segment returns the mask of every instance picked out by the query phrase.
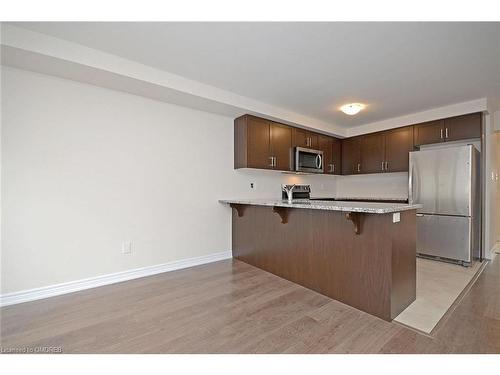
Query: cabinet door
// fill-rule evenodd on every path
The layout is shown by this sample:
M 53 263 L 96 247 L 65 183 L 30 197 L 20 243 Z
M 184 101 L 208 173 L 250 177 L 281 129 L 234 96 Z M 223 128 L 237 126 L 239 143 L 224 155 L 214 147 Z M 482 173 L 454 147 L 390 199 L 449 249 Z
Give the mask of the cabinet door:
M 385 152 L 386 172 L 400 172 L 409 170 L 409 152 L 413 151 L 414 147 L 413 136 L 413 127 L 411 126 L 384 132 L 385 141 Z
M 360 173 L 383 173 L 383 168 L 382 163 L 384 160 L 384 137 L 382 133 L 377 133 L 364 136 L 361 139 L 361 164 Z
M 444 141 L 444 120 L 438 120 L 414 125 L 414 131 L 415 145 L 418 146 L 426 144 L 438 143 Z
M 332 138 L 324 135 L 318 135 L 318 150 L 323 151 L 323 173 L 328 174 L 333 174 L 332 146 Z
M 271 135 L 271 154 L 275 159 L 275 164 L 274 169 L 286 171 L 291 170 L 291 160 L 292 138 L 292 129 L 288 126 L 281 124 L 275 123 L 271 123 L 270 127 Z
M 309 131 L 308 136 L 310 141 L 309 142 L 309 148 L 314 149 L 319 149 L 319 135 L 315 133 L 310 133 Z
M 355 138 L 343 139 L 342 142 L 342 175 L 349 175 L 358 173 L 358 165 L 360 162 L 360 138 L 356 137 Z
M 248 166 L 249 168 L 272 169 L 271 163 L 270 146 L 270 125 L 269 121 L 262 119 L 253 117 L 249 117 L 247 121 L 247 135 L 248 139 L 247 148 Z
M 305 130 L 297 128 L 293 128 L 293 138 L 292 143 L 293 141 L 293 147 L 300 147 L 309 148 L 308 141 L 308 132 Z
M 445 141 L 452 141 L 465 139 L 480 138 L 481 136 L 481 125 L 482 113 L 472 113 L 474 114 L 463 115 L 445 119 L 444 121 L 445 135 Z
M 333 170 L 333 174 L 340 175 L 342 174 L 342 166 L 341 162 L 342 158 L 342 150 L 341 145 L 342 143 L 340 139 L 332 138 L 332 158 Z

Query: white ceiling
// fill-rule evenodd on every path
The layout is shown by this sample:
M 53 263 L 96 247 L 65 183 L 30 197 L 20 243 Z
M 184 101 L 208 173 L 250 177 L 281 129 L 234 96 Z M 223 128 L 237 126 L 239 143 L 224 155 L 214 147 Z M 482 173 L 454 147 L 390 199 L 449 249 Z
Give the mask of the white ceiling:
M 150 23 L 89 23 L 75 22 L 71 23 L 15 23 L 14 25 L 82 44 L 214 86 L 341 127 L 357 126 L 428 109 L 488 96 L 500 97 L 500 23 Z M 367 110 L 355 116 L 347 116 L 338 110 L 339 105 L 354 101 L 367 103 Z

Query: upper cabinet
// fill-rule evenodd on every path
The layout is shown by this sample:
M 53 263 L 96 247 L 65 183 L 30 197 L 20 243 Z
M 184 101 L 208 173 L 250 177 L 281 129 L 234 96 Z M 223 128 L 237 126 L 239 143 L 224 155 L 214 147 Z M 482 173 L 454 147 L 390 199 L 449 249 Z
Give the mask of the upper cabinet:
M 438 143 L 444 141 L 444 120 L 437 120 L 418 124 L 414 126 L 414 130 L 415 146 L 419 146 L 425 144 L 429 144 Z
M 384 172 L 401 172 L 408 171 L 409 167 L 409 152 L 414 151 L 414 130 L 412 126 L 406 126 L 408 127 L 399 128 L 384 132 L 384 148 L 385 152 L 384 163 Z
M 235 119 L 234 138 L 234 168 L 247 168 L 270 169 L 287 171 L 291 170 L 292 129 L 288 126 L 253 116 L 247 115 Z
M 436 143 L 469 139 L 480 138 L 481 136 L 481 131 L 482 113 L 474 113 L 470 114 L 464 115 L 414 125 L 415 146 L 417 146 Z
M 284 171 L 288 171 L 292 169 L 292 128 L 286 125 L 272 122 L 270 124 L 270 155 L 274 158 L 273 163 L 273 169 Z
M 474 113 L 472 114 L 465 115 L 448 118 L 444 120 L 444 129 L 445 127 L 444 135 L 446 141 L 453 141 L 465 139 L 481 138 L 482 113 Z
M 332 161 L 331 174 L 340 175 L 342 174 L 342 144 L 341 140 L 336 138 L 332 138 Z
M 341 139 L 286 125 L 246 114 L 234 120 L 234 168 L 253 168 L 292 171 L 294 162 L 293 147 L 303 147 L 323 151 L 323 174 L 345 174 L 343 175 L 408 171 L 409 153 L 419 146 L 427 144 L 480 138 L 482 133 L 482 113 L 473 113 L 359 136 Z
M 360 167 L 358 168 L 359 172 L 357 173 L 376 173 L 384 171 L 384 137 L 383 133 L 375 133 L 367 135 L 361 137 L 360 142 Z
M 319 135 L 315 133 L 303 129 L 297 128 L 293 128 L 292 143 L 293 147 L 301 147 L 313 149 L 319 149 Z
M 323 151 L 323 166 L 324 174 L 341 174 L 342 169 L 341 162 L 341 141 L 336 138 L 324 135 L 317 135 L 318 139 L 318 149 Z
M 375 133 L 342 140 L 343 175 L 408 171 L 409 152 L 414 150 L 413 139 L 413 127 L 409 126 L 388 131 Z
M 342 140 L 342 175 L 348 175 L 361 173 L 361 152 L 360 145 L 361 147 L 360 137 L 355 137 L 351 138 L 347 138 Z

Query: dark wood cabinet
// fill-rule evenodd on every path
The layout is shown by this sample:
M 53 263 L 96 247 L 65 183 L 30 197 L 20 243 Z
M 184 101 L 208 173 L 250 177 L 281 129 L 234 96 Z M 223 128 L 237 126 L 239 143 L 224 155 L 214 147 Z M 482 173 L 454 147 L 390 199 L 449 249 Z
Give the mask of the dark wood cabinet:
M 444 141 L 444 120 L 437 120 L 418 124 L 414 126 L 414 133 L 415 145 L 418 146 L 425 144 L 430 144 L 442 142 Z
M 318 150 L 321 150 L 323 153 L 323 173 L 327 174 L 331 174 L 333 169 L 333 161 L 332 138 L 328 136 L 324 135 L 318 135 Z
M 332 138 L 332 163 L 333 165 L 332 170 L 332 174 L 339 175 L 343 174 L 342 173 L 342 166 L 341 162 L 342 158 L 342 144 L 341 140 L 336 138 Z
M 409 167 L 409 152 L 414 151 L 414 136 L 413 127 L 409 126 L 407 127 L 400 128 L 385 132 L 384 133 L 384 147 L 385 149 L 384 172 L 401 172 L 408 171 Z
M 293 128 L 293 136 L 292 141 L 293 147 L 301 147 L 308 148 L 309 142 L 308 133 L 306 130 L 302 129 L 295 128 L 294 130 Z
M 361 137 L 360 144 L 360 164 L 359 173 L 376 173 L 384 171 L 384 137 L 383 133 L 375 133 Z
M 342 175 L 348 175 L 361 173 L 361 153 L 360 147 L 361 143 L 360 141 L 360 137 L 355 137 L 351 138 L 347 138 L 342 140 Z
M 471 114 L 457 116 L 440 120 L 417 124 L 414 127 L 415 146 L 429 144 L 461 140 L 481 138 L 482 113 L 473 113 Z
M 251 168 L 268 169 L 272 168 L 272 162 L 270 152 L 270 135 L 269 122 L 260 118 L 249 117 L 247 120 L 247 132 L 248 136 L 247 147 L 248 162 L 246 166 Z
M 482 113 L 473 113 L 434 121 L 343 139 L 336 138 L 249 115 L 245 115 L 235 119 L 234 138 L 234 168 L 245 168 L 271 169 L 285 171 L 293 170 L 293 147 L 300 147 L 323 150 L 323 166 L 325 174 L 343 174 L 343 175 L 408 171 L 409 153 L 420 145 L 480 138 L 482 133 Z
M 315 149 L 319 149 L 319 134 L 314 133 L 303 129 L 297 128 L 293 128 L 292 143 L 293 147 L 301 147 Z
M 481 131 L 482 113 L 474 113 L 472 114 L 459 116 L 448 118 L 444 120 L 444 135 L 446 141 L 453 141 L 465 139 L 472 139 L 481 137 Z
M 292 147 L 292 129 L 288 126 L 279 123 L 271 122 L 270 125 L 270 154 L 274 159 L 272 169 L 275 169 L 284 171 L 291 170 L 292 165 L 291 160 L 292 155 L 291 151 Z
M 308 146 L 312 149 L 318 149 L 319 147 L 319 136 L 318 134 L 309 132 L 310 146 Z
M 256 168 L 260 169 L 291 170 L 291 164 L 292 128 L 286 125 L 277 123 L 253 116 L 245 115 L 235 120 L 234 137 L 235 144 L 234 149 L 234 168 Z
M 414 149 L 413 140 L 413 126 L 407 127 L 350 138 L 342 140 L 342 153 L 343 167 L 342 171 L 344 175 L 408 171 L 409 152 Z

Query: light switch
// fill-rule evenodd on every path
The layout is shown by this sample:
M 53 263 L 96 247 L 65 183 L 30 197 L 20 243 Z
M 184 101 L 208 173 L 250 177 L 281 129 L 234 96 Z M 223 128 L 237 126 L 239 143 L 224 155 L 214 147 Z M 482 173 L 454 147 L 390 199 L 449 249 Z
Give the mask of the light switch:
M 397 223 L 400 222 L 400 212 L 395 212 L 397 213 L 393 213 L 393 223 Z

